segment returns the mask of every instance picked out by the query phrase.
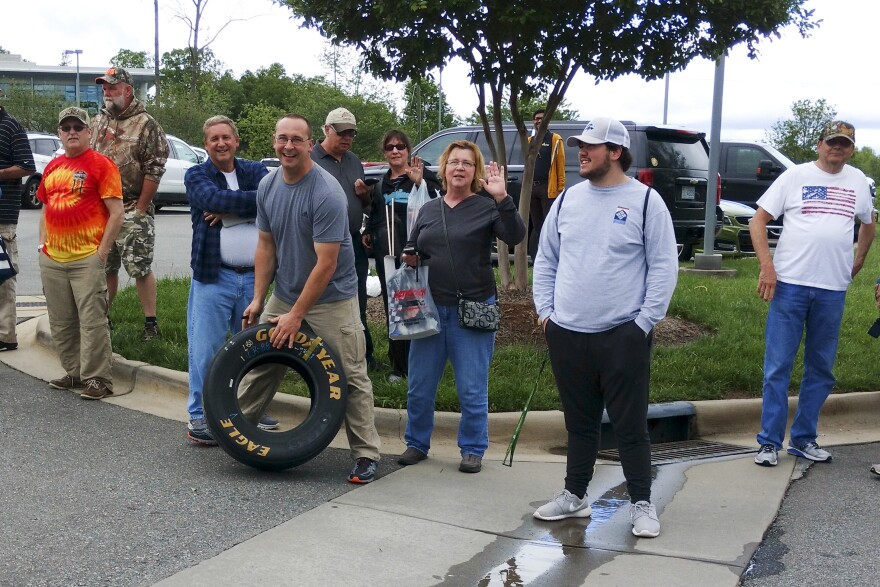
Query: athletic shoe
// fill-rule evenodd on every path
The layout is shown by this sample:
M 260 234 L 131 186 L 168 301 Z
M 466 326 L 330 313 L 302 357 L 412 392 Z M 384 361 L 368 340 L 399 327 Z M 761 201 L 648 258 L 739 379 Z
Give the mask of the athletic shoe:
M 73 377 L 69 375 L 66 375 L 62 377 L 51 381 L 47 384 L 53 388 L 61 390 L 81 390 L 85 389 L 85 383 L 79 378 Z
M 658 536 L 660 532 L 660 525 L 655 506 L 647 501 L 640 501 L 631 505 L 630 511 L 632 524 L 632 534 L 638 537 L 648 537 L 650 538 Z
M 159 328 L 158 323 L 145 323 L 141 339 L 144 341 L 158 340 L 161 339 L 161 333 Z
M 377 462 L 371 459 L 364 457 L 358 458 L 349 476 L 348 481 L 357 484 L 366 484 L 372 482 L 375 478 L 377 470 Z
M 762 466 L 776 466 L 778 462 L 777 448 L 771 444 L 763 444 L 754 459 L 755 463 Z
M 96 400 L 101 399 L 112 393 L 107 386 L 105 382 L 99 379 L 93 378 L 85 381 L 85 388 L 80 394 L 81 399 Z
M 0 351 L 7 351 L 16 350 L 19 344 L 15 343 L 9 343 L 0 341 Z
M 387 378 L 389 384 L 395 385 L 407 382 L 406 381 L 405 377 L 394 373 L 390 373 Z
M 413 447 L 408 447 L 404 453 L 399 456 L 398 463 L 404 466 L 414 465 L 428 458 L 427 454 Z
M 787 452 L 793 455 L 817 462 L 830 462 L 832 459 L 832 455 L 828 452 L 820 448 L 816 442 L 810 442 L 798 447 L 789 444 Z
M 217 444 L 207 427 L 206 422 L 204 418 L 198 418 L 189 420 L 187 428 L 187 439 L 193 443 L 206 446 L 216 446 Z
M 458 470 L 465 473 L 480 473 L 482 457 L 475 455 L 468 454 L 463 456 Z
M 583 518 L 591 516 L 592 510 L 590 506 L 586 494 L 583 498 L 579 498 L 567 490 L 563 490 L 554 496 L 551 501 L 537 509 L 533 515 L 535 518 L 547 521 L 554 521 L 572 517 Z
M 268 431 L 275 430 L 279 428 L 279 421 L 265 414 L 261 419 L 257 426 L 260 429 Z
M 880 476 L 880 464 L 876 464 L 871 466 L 870 472 L 876 475 Z

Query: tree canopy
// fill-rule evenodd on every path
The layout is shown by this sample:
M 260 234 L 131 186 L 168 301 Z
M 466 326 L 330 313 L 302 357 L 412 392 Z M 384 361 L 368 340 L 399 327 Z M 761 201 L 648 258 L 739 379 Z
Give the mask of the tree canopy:
M 479 98 L 478 109 L 486 131 L 490 131 L 486 110 L 488 89 L 496 140 L 487 132 L 492 159 L 507 160 L 502 130 L 502 102 L 506 95 L 526 158 L 523 191 L 530 185 L 539 142 L 527 143 L 527 132 L 520 110 L 520 101 L 547 92 L 545 124 L 537 132 L 542 134 L 575 74 L 581 70 L 600 80 L 611 80 L 630 72 L 649 80 L 683 68 L 697 57 L 716 59 L 733 46 L 744 42 L 753 56 L 760 41 L 776 35 L 781 27 L 794 24 L 803 35 L 814 26 L 804 0 L 683 0 L 674 3 L 651 0 L 604 1 L 594 0 L 451 0 L 442 2 L 382 0 L 278 0 L 335 43 L 352 45 L 361 50 L 366 66 L 379 77 L 401 81 L 421 78 L 426 71 L 445 65 L 452 58 L 462 59 L 470 68 L 469 75 Z M 527 278 L 526 246 L 520 244 L 516 255 L 516 287 L 525 290 Z M 527 219 L 530 197 L 520 197 L 520 214 Z M 506 285 L 507 263 L 502 263 L 502 283 Z
M 816 144 L 823 128 L 837 116 L 836 108 L 827 102 L 823 97 L 815 101 L 809 99 L 797 100 L 791 104 L 792 118 L 777 120 L 766 133 L 768 142 L 795 162 L 799 163 L 814 160 L 816 156 Z

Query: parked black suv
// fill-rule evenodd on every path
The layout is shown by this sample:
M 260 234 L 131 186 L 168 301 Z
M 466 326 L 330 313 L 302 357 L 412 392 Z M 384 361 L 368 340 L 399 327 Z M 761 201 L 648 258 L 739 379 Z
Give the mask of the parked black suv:
M 705 133 L 662 126 L 640 125 L 630 121 L 622 121 L 630 133 L 633 163 L 627 174 L 652 187 L 662 196 L 671 213 L 677 241 L 682 248 L 682 259 L 690 259 L 693 245 L 702 244 L 705 227 L 705 215 L 708 163 L 708 149 L 705 139 Z M 446 146 L 456 140 L 468 140 L 477 143 L 487 160 L 490 152 L 482 126 L 461 126 L 440 131 L 421 142 L 413 150 L 413 155 L 418 155 L 429 165 L 435 165 Z M 506 124 L 504 128 L 506 145 L 508 150 L 508 191 L 517 201 L 520 193 L 523 170 L 523 153 L 513 124 Z M 562 136 L 564 142 L 570 136 L 580 135 L 589 121 L 552 121 L 549 130 Z M 579 174 L 578 148 L 566 146 L 566 185 L 570 187 L 582 180 Z M 717 205 L 717 182 L 713 182 L 712 201 L 716 208 L 717 226 L 720 230 L 722 214 Z

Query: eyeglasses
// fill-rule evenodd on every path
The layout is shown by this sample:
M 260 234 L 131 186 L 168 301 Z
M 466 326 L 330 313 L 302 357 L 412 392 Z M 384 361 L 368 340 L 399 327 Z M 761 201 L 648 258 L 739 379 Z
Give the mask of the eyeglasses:
M 63 125 L 59 126 L 59 130 L 63 132 L 68 133 L 72 130 L 76 132 L 80 132 L 84 130 L 86 126 L 79 124 L 71 124 L 67 125 Z
M 465 160 L 450 160 L 446 162 L 447 167 L 456 168 L 460 167 L 466 169 L 472 169 L 476 166 L 474 162 L 469 161 Z
M 356 129 L 350 129 L 342 131 L 338 131 L 333 125 L 329 125 L 334 131 L 338 135 L 342 137 L 351 138 L 356 137 L 358 133 Z
M 288 137 L 284 135 L 280 135 L 275 137 L 275 143 L 281 145 L 285 145 L 285 147 L 288 143 L 292 143 L 297 147 L 302 145 L 310 140 L 298 136 Z
M 403 144 L 388 144 L 384 146 L 384 152 L 390 152 L 394 150 L 403 151 L 407 150 L 407 146 Z
M 848 139 L 841 137 L 837 137 L 823 141 L 830 147 L 836 147 L 845 148 L 850 146 L 854 144 Z

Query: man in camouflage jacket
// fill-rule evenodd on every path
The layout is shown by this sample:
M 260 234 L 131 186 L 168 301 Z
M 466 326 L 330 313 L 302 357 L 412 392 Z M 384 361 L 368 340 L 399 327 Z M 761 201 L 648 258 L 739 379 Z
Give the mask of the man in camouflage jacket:
M 121 174 L 125 217 L 114 248 L 107 259 L 106 270 L 109 301 L 108 311 L 118 288 L 118 272 L 123 263 L 129 275 L 135 279 L 137 291 L 145 316 L 143 340 L 161 338 L 156 317 L 156 280 L 151 267 L 153 259 L 155 238 L 153 199 L 164 171 L 169 150 L 165 134 L 158 122 L 146 111 L 142 102 L 135 97 L 131 75 L 121 67 L 111 67 L 104 75 L 96 78 L 95 83 L 102 86 L 105 105 L 91 123 L 91 148 L 105 155 L 115 162 Z

